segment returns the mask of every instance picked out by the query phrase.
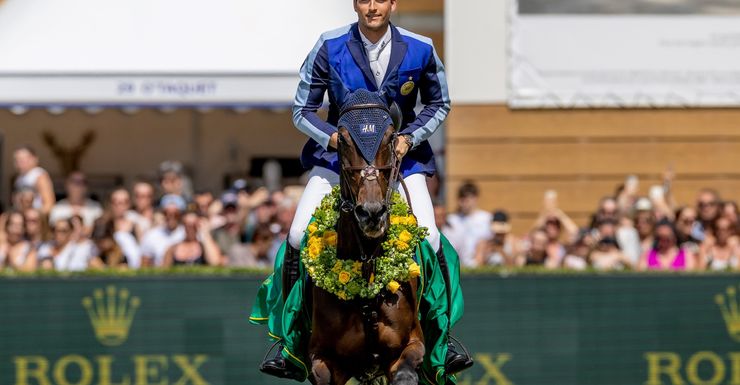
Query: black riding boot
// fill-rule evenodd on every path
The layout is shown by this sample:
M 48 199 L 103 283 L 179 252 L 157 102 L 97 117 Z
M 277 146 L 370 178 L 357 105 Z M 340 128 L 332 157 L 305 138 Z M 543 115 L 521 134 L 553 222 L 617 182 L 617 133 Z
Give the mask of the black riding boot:
M 277 353 L 273 358 L 265 359 L 260 365 L 259 369 L 264 373 L 281 378 L 292 379 L 298 381 L 302 381 L 304 374 L 301 369 L 296 366 L 290 361 L 285 359 L 282 355 L 283 346 L 279 345 Z M 289 243 L 286 247 L 282 270 L 282 287 L 283 299 L 285 300 L 300 276 L 299 264 L 300 258 L 300 254 L 299 250 L 292 248 Z
M 473 366 L 474 361 L 462 344 L 458 341 L 463 350 L 463 353 L 459 353 L 454 343 L 448 341 L 448 350 L 445 361 L 446 374 L 454 374 L 469 368 Z M 452 301 L 451 294 L 450 274 L 443 248 L 440 246 L 437 255 L 438 262 L 444 278 L 446 288 L 448 303 L 451 306 Z

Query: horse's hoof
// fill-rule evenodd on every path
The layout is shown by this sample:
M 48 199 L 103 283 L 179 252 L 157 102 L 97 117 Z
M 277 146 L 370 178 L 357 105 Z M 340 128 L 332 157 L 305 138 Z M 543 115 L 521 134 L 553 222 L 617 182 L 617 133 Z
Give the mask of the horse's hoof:
M 399 369 L 395 375 L 393 380 L 392 385 L 418 385 L 418 376 L 416 372 L 412 370 L 407 368 L 402 368 L 404 369 Z

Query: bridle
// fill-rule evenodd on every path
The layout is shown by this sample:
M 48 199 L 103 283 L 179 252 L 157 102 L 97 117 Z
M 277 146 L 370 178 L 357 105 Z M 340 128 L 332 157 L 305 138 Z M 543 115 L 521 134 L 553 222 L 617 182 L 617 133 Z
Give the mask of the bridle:
M 383 203 L 386 207 L 390 208 L 394 182 L 398 182 L 403 186 L 410 212 L 412 212 L 409 193 L 407 188 L 400 173 L 401 159 L 397 156 L 393 146 L 398 136 L 397 130 L 393 135 L 388 146 L 391 156 L 389 163 L 382 165 L 375 165 L 374 160 L 363 166 L 351 166 L 342 155 L 342 145 L 338 146 L 340 165 L 340 182 L 343 186 L 340 190 L 340 210 L 345 213 L 352 213 L 357 204 L 357 197 L 353 190 L 351 183 L 351 176 L 355 173 L 360 172 L 360 186 L 366 181 L 373 181 L 378 179 L 381 171 L 386 171 L 390 170 L 390 175 L 388 179 L 388 186 Z M 340 116 L 350 111 L 364 109 L 381 109 L 390 115 L 390 110 L 384 104 L 369 103 L 355 105 L 342 109 Z M 359 236 L 355 231 L 361 254 L 361 260 L 364 261 L 374 259 L 377 253 L 377 249 L 373 251 L 370 255 L 364 252 Z M 344 138 L 340 135 L 340 141 L 344 141 Z M 349 195 L 345 196 L 345 191 Z

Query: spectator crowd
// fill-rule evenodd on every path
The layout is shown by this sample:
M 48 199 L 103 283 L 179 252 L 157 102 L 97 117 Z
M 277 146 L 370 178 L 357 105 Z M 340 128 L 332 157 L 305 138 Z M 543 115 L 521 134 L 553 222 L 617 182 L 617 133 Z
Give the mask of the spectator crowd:
M 172 161 L 163 162 L 158 169 L 158 183 L 139 181 L 129 188 L 116 188 L 101 202 L 90 197 L 86 175 L 78 171 L 70 173 L 65 179 L 63 199 L 57 201 L 51 177 L 39 164 L 39 159 L 32 148 L 25 146 L 15 150 L 13 155 L 17 175 L 14 180 L 11 208 L 0 215 L 0 268 L 26 272 L 41 269 L 64 271 L 110 268 L 166 267 L 180 265 L 201 265 L 267 268 L 272 267 L 275 254 L 288 232 L 298 199 L 295 191 L 289 189 L 271 192 L 264 188 L 251 188 L 244 179 L 237 180 L 219 196 L 209 191 L 194 191 L 181 163 Z
M 193 189 L 181 163 L 167 160 L 159 166 L 157 182 L 138 181 L 129 188 L 116 188 L 100 202 L 89 195 L 87 175 L 77 170 L 66 177 L 63 194 L 57 194 L 49 175 L 39 164 L 39 160 L 32 148 L 24 145 L 13 152 L 17 175 L 14 179 L 11 207 L 0 215 L 0 270 L 33 271 L 40 269 L 63 271 L 111 268 L 119 269 L 184 265 L 199 265 L 271 268 L 278 249 L 287 236 L 301 191 L 297 188 L 270 191 L 249 185 L 244 179 L 238 179 L 220 194 Z M 435 207 L 436 223 L 458 252 L 464 267 L 502 266 L 513 267 L 535 265 L 550 269 L 643 270 L 735 270 L 739 268 L 738 207 L 735 202 L 723 200 L 713 189 L 700 190 L 694 206 L 680 206 L 674 200 L 671 189 L 673 175 L 666 173 L 663 184 L 651 188 L 649 197 L 638 196 L 638 179 L 631 175 L 614 193 L 601 199 L 587 226 L 579 227 L 558 205 L 556 191 L 546 191 L 539 215 L 525 235 L 514 235 L 509 216 L 505 210 L 486 211 L 479 208 L 479 191 L 474 183 L 465 183 L 459 188 L 457 210 L 448 214 L 442 204 Z
M 462 265 L 471 268 L 487 266 L 541 266 L 548 269 L 601 270 L 672 270 L 676 271 L 709 270 L 713 271 L 736 270 L 740 268 L 740 244 L 738 234 L 738 206 L 736 202 L 722 199 L 718 192 L 710 188 L 701 189 L 697 195 L 695 205 L 677 205 L 671 192 L 672 172 L 666 172 L 663 185 L 652 186 L 649 196 L 638 196 L 638 178 L 632 175 L 610 195 L 601 199 L 587 226 L 580 227 L 557 206 L 557 191 L 546 191 L 540 214 L 524 236 L 513 235 L 508 213 L 500 209 L 490 213 L 478 208 L 479 191 L 473 183 L 464 183 L 459 190 L 457 211 L 448 215 L 438 215 L 438 225 L 459 253 Z M 438 214 L 445 210 L 440 205 Z

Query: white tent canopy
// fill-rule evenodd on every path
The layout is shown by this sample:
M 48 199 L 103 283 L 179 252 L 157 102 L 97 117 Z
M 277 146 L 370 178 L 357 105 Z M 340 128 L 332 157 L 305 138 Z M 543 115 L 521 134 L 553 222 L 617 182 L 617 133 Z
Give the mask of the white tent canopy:
M 61 2 L 53 0 L 5 0 L 0 8 L 0 106 L 223 106 L 288 105 L 292 100 L 296 87 L 298 69 L 321 32 L 349 23 L 354 19 L 351 4 L 345 0 L 322 0 L 320 4 L 301 1 L 212 0 L 207 2 L 191 0 L 70 0 Z

